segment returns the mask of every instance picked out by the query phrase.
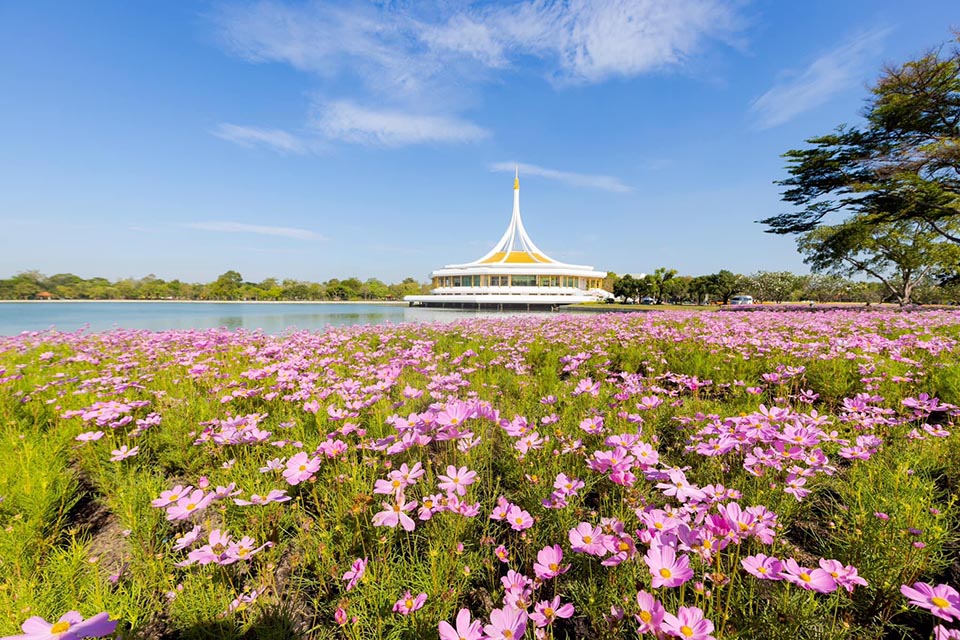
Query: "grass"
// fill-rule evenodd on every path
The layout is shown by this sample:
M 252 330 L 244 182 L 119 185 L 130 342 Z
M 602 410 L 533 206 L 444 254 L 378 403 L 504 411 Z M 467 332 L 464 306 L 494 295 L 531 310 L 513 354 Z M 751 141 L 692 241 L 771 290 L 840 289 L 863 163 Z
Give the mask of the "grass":
M 558 596 L 576 609 L 544 630 L 553 638 L 635 638 L 638 590 L 650 592 L 672 613 L 695 606 L 713 623 L 715 638 L 927 638 L 935 620 L 899 595 L 902 584 L 956 582 L 960 483 L 960 448 L 954 408 L 925 403 L 923 394 L 958 403 L 960 317 L 949 313 L 829 312 L 822 314 L 705 314 L 672 312 L 468 320 L 447 325 L 354 328 L 274 337 L 257 333 L 217 331 L 42 334 L 0 340 L 0 634 L 14 634 L 32 614 L 51 620 L 74 608 L 87 616 L 108 610 L 125 638 L 436 638 L 438 624 L 465 608 L 484 622 L 511 597 L 503 582 L 511 570 L 533 578 L 538 551 L 560 544 L 569 570 L 519 596 L 532 615 L 535 603 Z M 759 552 L 815 568 L 822 557 L 855 567 L 868 584 L 821 594 L 781 581 L 759 580 L 745 571 L 740 560 Z M 376 517 L 395 497 L 374 492 L 378 481 L 419 462 L 424 474 L 403 491 L 415 528 L 376 526 Z M 217 530 L 251 538 L 258 551 L 230 564 L 181 564 Z M 655 539 L 687 558 L 694 575 L 680 586 L 655 588 L 645 554 Z M 176 485 L 221 489 L 223 496 L 182 521 L 150 503 Z M 429 500 L 449 500 L 439 485 L 451 466 L 477 472 L 458 513 L 442 509 L 421 520 L 417 511 Z M 569 532 L 582 523 L 605 527 L 611 549 L 599 556 L 575 551 Z M 722 515 L 731 504 L 768 510 L 772 524 L 731 530 Z M 281 474 L 289 458 L 302 451 L 320 463 L 309 479 L 291 486 Z M 671 509 L 688 533 L 664 535 L 643 520 L 655 509 Z M 533 524 L 520 530 L 491 517 L 501 497 L 530 516 Z M 667 474 L 676 469 L 707 498 L 673 497 Z M 550 505 L 558 473 L 584 481 L 581 490 Z M 424 607 L 405 616 L 392 610 L 406 592 L 427 594 Z M 233 501 L 284 489 L 290 501 L 245 507 Z M 625 478 L 596 464 L 610 456 L 633 456 Z M 342 575 L 359 559 L 368 559 L 365 576 L 349 591 Z M 639 466 L 639 442 L 660 457 L 658 464 Z M 196 525 L 201 537 L 181 550 L 173 548 Z M 603 418 L 599 434 L 584 430 L 593 418 Z M 114 452 L 125 445 L 138 453 L 120 460 Z M 799 476 L 804 495 L 785 491 Z

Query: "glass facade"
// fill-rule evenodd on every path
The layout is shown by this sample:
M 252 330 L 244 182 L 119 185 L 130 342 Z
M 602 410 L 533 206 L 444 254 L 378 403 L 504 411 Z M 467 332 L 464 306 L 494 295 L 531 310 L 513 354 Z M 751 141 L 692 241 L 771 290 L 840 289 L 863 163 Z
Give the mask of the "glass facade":
M 477 275 L 445 276 L 432 278 L 433 288 L 495 287 L 562 287 L 586 289 L 601 288 L 603 283 L 602 279 L 567 276 L 515 274 L 517 275 Z

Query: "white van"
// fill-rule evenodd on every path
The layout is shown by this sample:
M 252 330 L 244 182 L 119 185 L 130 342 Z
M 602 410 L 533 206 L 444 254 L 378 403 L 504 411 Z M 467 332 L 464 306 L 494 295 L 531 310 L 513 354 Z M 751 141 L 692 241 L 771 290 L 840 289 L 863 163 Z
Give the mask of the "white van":
M 739 296 L 734 296 L 729 299 L 729 305 L 747 305 L 754 304 L 754 300 L 752 296 L 746 295 L 737 295 Z

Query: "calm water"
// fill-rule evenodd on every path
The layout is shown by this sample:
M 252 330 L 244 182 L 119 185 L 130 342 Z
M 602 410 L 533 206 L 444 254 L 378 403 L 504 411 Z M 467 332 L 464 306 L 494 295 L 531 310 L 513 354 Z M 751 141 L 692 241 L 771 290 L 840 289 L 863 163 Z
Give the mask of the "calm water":
M 330 326 L 416 322 L 451 321 L 467 317 L 502 315 L 494 313 L 417 308 L 398 305 L 325 303 L 321 304 L 296 304 L 128 302 L 32 302 L 28 303 L 0 303 L 0 335 L 15 335 L 24 331 L 40 331 L 53 328 L 66 332 L 84 328 L 90 331 L 103 331 L 118 328 L 159 330 L 180 329 L 226 328 L 261 329 L 268 333 L 279 334 L 294 329 L 321 330 Z

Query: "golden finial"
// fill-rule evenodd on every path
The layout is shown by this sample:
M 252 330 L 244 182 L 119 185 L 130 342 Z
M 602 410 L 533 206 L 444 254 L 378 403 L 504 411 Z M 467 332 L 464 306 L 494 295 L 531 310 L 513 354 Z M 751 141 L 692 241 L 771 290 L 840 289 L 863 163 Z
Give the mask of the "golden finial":
M 519 189 L 519 171 L 518 166 L 517 164 L 515 171 L 514 191 Z

